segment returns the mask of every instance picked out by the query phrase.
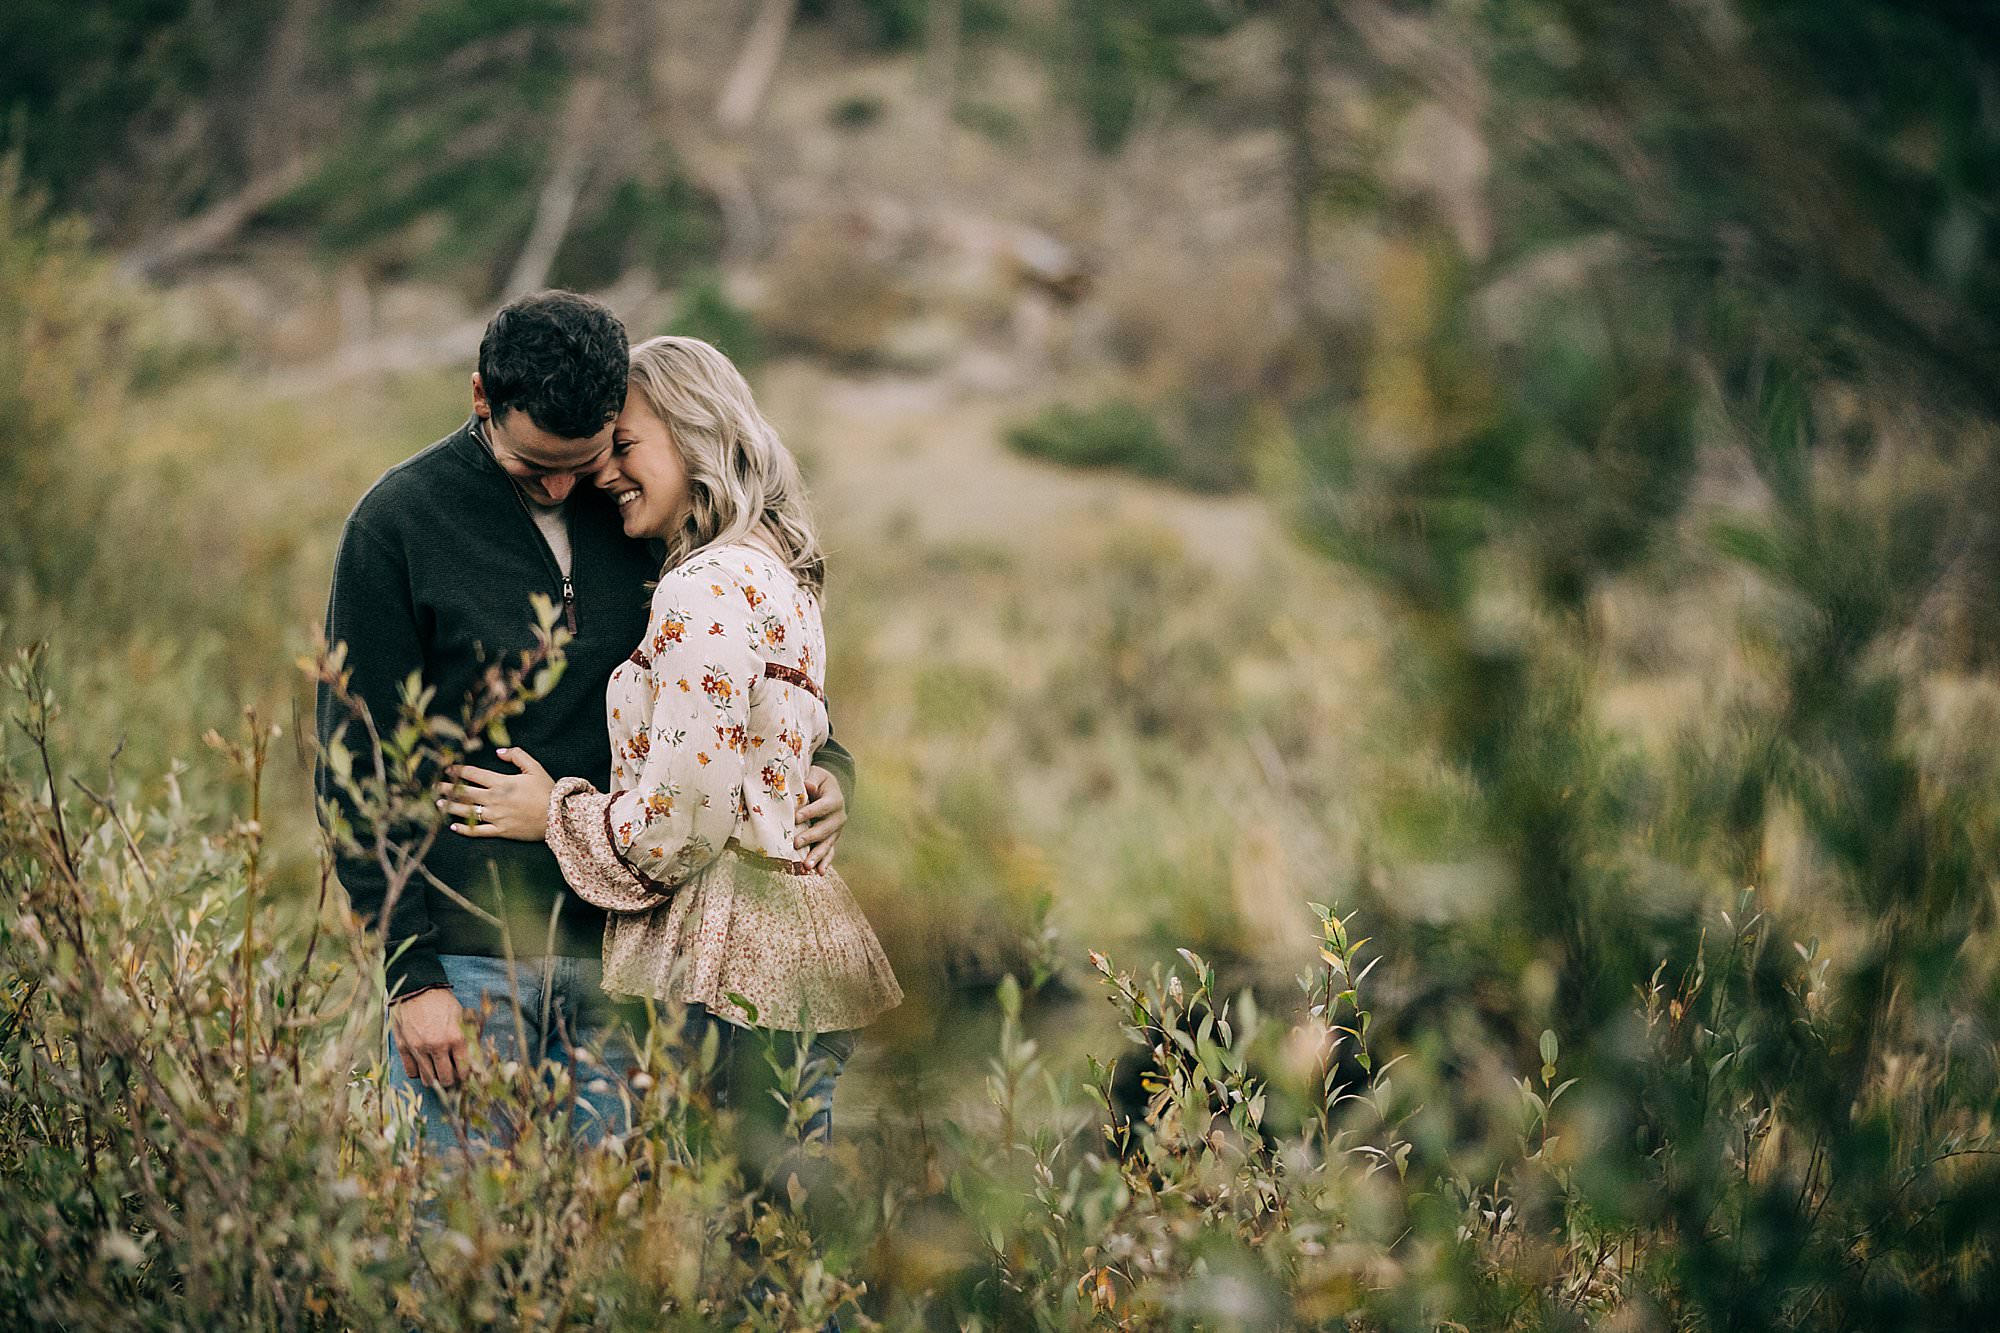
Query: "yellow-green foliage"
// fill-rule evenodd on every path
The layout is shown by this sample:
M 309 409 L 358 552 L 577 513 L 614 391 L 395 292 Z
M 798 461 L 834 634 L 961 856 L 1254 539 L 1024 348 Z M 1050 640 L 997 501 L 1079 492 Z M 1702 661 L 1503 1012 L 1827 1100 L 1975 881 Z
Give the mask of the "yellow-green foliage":
M 1697 705 L 1627 728 L 1613 702 L 1658 680 L 1616 627 L 1666 597 L 1633 534 L 1666 528 L 1685 455 L 1621 456 L 1628 437 L 1592 433 L 1586 469 L 1534 405 L 1485 404 L 1407 457 L 1340 430 L 1295 444 L 1315 535 L 1378 577 L 1379 604 L 1324 564 L 1274 556 L 1242 569 L 1156 526 L 1109 524 L 1038 548 L 846 540 L 831 602 L 840 733 L 861 754 L 860 818 L 841 855 L 911 992 L 845 1081 L 835 1149 L 754 1181 L 698 1084 L 706 1057 L 653 1036 L 634 1084 L 639 1129 L 614 1152 L 586 1152 L 560 1132 L 561 1071 L 483 1070 L 467 1113 L 520 1121 L 517 1145 L 469 1163 L 426 1160 L 407 1112 L 383 1097 L 379 960 L 326 878 L 292 712 L 340 516 L 373 474 L 456 421 L 457 374 L 279 398 L 221 368 L 146 373 L 150 298 L 124 291 L 71 236 L 12 214 L 0 239 L 0 343 L 21 422 L 6 464 L 37 480 L 1 603 L 10 655 L 0 808 L 0 1320 L 25 1327 L 817 1327 L 834 1307 L 892 1328 L 1970 1327 L 1994 1304 L 1993 764 L 1965 732 L 1995 711 L 1989 683 L 1921 678 L 1897 657 L 1897 589 L 1875 574 L 1922 528 L 1942 473 L 1887 476 L 1831 458 L 1795 476 L 1782 429 L 1742 443 L 1778 498 L 1697 522 L 1669 568 L 1710 628 L 1671 670 L 1698 676 Z M 1577 361 L 1537 387 L 1585 421 L 1608 400 L 1602 366 Z

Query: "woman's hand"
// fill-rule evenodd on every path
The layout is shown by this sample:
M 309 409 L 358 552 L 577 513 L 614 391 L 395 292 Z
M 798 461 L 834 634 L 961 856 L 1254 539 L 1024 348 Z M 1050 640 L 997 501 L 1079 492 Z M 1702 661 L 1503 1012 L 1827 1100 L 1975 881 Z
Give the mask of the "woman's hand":
M 473 838 L 504 838 L 528 842 L 544 841 L 548 809 L 555 782 L 529 753 L 517 747 L 496 749 L 496 756 L 515 765 L 521 772 L 508 774 L 462 764 L 446 768 L 445 775 L 454 781 L 444 788 L 437 806 L 458 821 L 449 826 L 453 832 Z

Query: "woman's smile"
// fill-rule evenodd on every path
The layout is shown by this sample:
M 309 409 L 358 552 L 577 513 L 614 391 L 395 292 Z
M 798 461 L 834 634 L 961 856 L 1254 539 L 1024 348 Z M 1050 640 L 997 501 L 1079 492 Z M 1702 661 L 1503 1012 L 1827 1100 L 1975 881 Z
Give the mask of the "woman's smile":
M 643 538 L 663 537 L 675 530 L 689 512 L 690 488 L 685 460 L 669 428 L 637 389 L 630 391 L 614 427 L 613 442 L 607 458 L 593 477 L 594 483 L 613 499 L 626 535 Z

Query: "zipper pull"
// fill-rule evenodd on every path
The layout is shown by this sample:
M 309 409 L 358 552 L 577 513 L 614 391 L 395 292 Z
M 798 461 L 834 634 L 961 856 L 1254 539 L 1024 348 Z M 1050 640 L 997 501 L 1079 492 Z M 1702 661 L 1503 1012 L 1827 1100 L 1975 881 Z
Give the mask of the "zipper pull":
M 572 579 L 568 574 L 562 577 L 562 593 L 566 628 L 573 636 L 577 631 L 577 622 Z

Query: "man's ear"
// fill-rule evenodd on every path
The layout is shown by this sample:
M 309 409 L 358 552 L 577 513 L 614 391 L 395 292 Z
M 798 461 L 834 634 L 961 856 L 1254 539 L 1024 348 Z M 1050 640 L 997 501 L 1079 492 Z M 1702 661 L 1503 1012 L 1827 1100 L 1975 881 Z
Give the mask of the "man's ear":
M 480 373 L 476 370 L 471 373 L 471 383 L 473 403 L 475 414 L 482 419 L 491 419 L 492 411 L 484 390 Z

